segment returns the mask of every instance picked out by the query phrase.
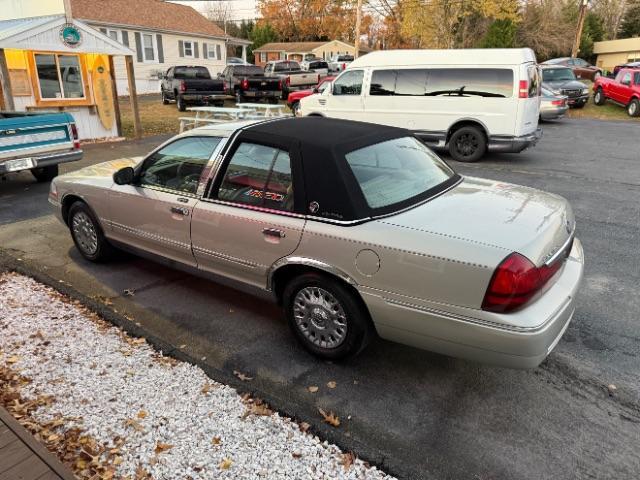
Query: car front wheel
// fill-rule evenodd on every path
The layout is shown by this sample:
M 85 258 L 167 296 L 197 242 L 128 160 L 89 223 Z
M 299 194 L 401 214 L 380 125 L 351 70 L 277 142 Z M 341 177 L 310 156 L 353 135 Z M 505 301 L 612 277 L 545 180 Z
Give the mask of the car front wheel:
M 594 103 L 599 106 L 601 106 L 605 104 L 606 98 L 602 89 L 603 88 L 598 88 L 594 96 Z
M 84 258 L 93 262 L 98 262 L 106 260 L 113 253 L 113 248 L 107 241 L 97 220 L 92 212 L 85 203 L 78 201 L 73 204 L 69 210 L 68 223 L 73 241 L 76 247 Z
M 454 160 L 462 162 L 476 162 L 483 156 L 486 151 L 487 145 L 485 137 L 483 133 L 479 128 L 471 126 L 465 126 L 455 131 L 452 135 L 449 141 L 449 152 Z
M 50 181 L 58 175 L 59 171 L 58 165 L 51 165 L 53 166 L 41 167 L 32 169 L 31 172 L 35 179 L 39 182 L 46 182 Z
M 314 273 L 308 273 L 295 278 L 286 286 L 283 296 L 284 309 L 289 325 L 296 337 L 308 351 L 319 357 L 334 360 L 352 356 L 360 352 L 367 344 L 373 331 L 367 311 L 358 297 L 337 280 L 325 275 Z
M 169 104 L 170 103 L 168 99 L 164 90 L 161 91 L 162 104 L 165 105 Z
M 640 116 L 640 102 L 638 99 L 634 99 L 628 104 L 627 109 L 627 111 L 628 115 L 632 117 L 636 117 Z

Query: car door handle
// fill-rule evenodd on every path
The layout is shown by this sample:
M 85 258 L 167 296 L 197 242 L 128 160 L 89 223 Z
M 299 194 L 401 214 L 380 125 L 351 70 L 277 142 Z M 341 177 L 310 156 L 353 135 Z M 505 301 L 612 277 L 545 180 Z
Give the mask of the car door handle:
M 182 207 L 172 206 L 170 209 L 171 212 L 177 214 L 185 216 L 187 216 L 190 214 L 190 210 L 188 208 L 184 207 Z
M 271 237 L 280 238 L 286 237 L 285 236 L 285 232 L 282 231 L 277 229 L 271 228 L 264 228 L 262 231 L 263 235 Z

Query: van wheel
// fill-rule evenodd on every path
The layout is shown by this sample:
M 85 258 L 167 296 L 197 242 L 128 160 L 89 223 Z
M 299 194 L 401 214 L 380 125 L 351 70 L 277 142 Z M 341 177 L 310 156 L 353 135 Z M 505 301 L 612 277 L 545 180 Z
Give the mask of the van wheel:
M 603 88 L 598 88 L 594 96 L 594 103 L 599 106 L 601 106 L 605 104 L 606 100 L 606 98 L 602 89 Z
M 178 95 L 176 101 L 177 109 L 182 112 L 186 111 L 186 103 L 184 99 L 181 95 Z
M 453 159 L 460 162 L 476 162 L 485 154 L 487 146 L 484 134 L 479 128 L 471 126 L 465 126 L 455 131 L 452 135 L 449 141 L 449 152 Z
M 37 182 L 46 182 L 50 181 L 58 175 L 59 171 L 58 165 L 51 165 L 53 166 L 42 167 L 31 169 L 31 172 Z
M 637 99 L 633 99 L 627 106 L 627 111 L 628 115 L 632 117 L 636 117 L 640 116 L 640 101 Z
M 366 309 L 358 298 L 336 279 L 317 273 L 307 273 L 294 278 L 286 287 L 283 294 L 284 311 L 291 329 L 296 337 L 307 350 L 318 357 L 335 360 L 355 355 L 365 348 L 372 335 L 373 331 Z

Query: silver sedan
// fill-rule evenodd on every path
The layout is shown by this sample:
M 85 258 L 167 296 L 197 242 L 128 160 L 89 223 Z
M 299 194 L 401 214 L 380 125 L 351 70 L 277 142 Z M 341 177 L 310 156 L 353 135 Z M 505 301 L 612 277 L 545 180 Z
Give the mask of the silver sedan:
M 552 120 L 562 118 L 569 108 L 567 101 L 568 96 L 556 94 L 549 90 L 543 87 L 542 90 L 542 95 L 540 109 L 540 120 Z
M 561 197 L 518 185 L 458 175 L 408 130 L 341 120 L 309 117 L 211 126 L 189 131 L 166 142 L 142 160 L 124 159 L 105 163 L 60 176 L 52 182 L 49 199 L 82 255 L 90 261 L 104 261 L 121 247 L 205 276 L 222 276 L 271 294 L 282 307 L 295 336 L 311 353 L 330 360 L 351 356 L 362 350 L 373 335 L 420 348 L 482 362 L 520 368 L 536 367 L 551 352 L 569 325 L 583 272 L 583 250 L 575 234 L 575 219 L 569 203 Z

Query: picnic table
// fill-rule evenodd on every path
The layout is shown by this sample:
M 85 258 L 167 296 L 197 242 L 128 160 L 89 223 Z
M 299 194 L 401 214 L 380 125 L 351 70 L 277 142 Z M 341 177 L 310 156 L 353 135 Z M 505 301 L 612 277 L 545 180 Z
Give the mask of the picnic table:
M 260 117 L 268 118 L 279 117 L 285 116 L 284 110 L 287 106 L 280 104 L 272 104 L 250 103 L 236 103 L 236 106 L 241 109 L 254 110 L 256 115 Z
M 208 124 L 213 124 L 231 122 L 251 118 L 252 115 L 256 115 L 256 110 L 248 108 L 233 108 L 225 107 L 202 106 L 186 108 L 188 111 L 195 112 L 195 117 L 180 117 L 180 134 L 188 127 L 193 128 L 197 127 L 199 123 Z

